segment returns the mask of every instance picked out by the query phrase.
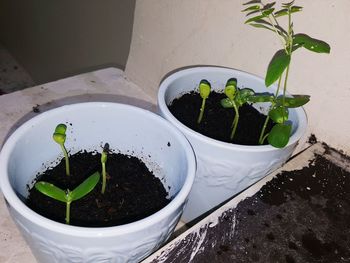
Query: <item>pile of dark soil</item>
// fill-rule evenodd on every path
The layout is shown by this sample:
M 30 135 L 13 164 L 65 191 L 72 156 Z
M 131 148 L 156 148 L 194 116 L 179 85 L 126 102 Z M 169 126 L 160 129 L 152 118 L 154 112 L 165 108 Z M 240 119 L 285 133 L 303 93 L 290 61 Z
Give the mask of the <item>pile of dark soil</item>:
M 301 263 L 308 262 L 313 263 L 350 262 L 350 173 L 322 156 L 318 154 L 315 159 L 306 167 L 300 170 L 283 172 L 266 184 L 255 195 L 240 202 L 236 208 L 227 210 L 220 216 L 217 223 L 204 226 L 199 231 L 191 232 L 175 246 L 164 254 L 160 262 L 232 262 L 239 263 L 258 262 L 265 263 L 270 262 L 277 263 Z M 159 262 L 157 258 L 154 262 Z
M 220 103 L 221 99 L 226 98 L 226 94 L 212 91 L 206 101 L 205 112 L 201 123 L 197 125 L 197 121 L 202 101 L 202 99 L 198 92 L 193 92 L 182 95 L 182 96 L 172 101 L 171 105 L 168 106 L 171 113 L 182 123 L 193 130 L 211 138 L 225 142 L 243 145 L 258 145 L 259 138 L 261 130 L 265 121 L 266 115 L 263 115 L 252 106 L 248 104 L 243 105 L 239 111 L 240 117 L 235 137 L 231 141 L 230 136 L 232 130 L 231 126 L 235 115 L 234 109 L 226 109 L 222 107 Z M 266 130 L 266 134 L 270 131 L 273 125 L 273 121 L 270 121 Z
M 170 201 L 167 197 L 167 193 L 161 181 L 150 172 L 144 163 L 137 158 L 130 156 L 117 153 L 112 153 L 108 155 L 106 167 L 108 176 L 105 194 L 101 194 L 101 180 L 94 189 L 86 196 L 76 201 L 71 203 L 71 225 L 91 227 L 99 227 L 114 226 L 129 223 L 146 217 L 158 211 L 167 205 Z M 49 169 L 37 177 L 37 181 L 47 181 L 62 189 L 68 189 L 72 190 L 92 174 L 97 171 L 101 171 L 100 154 L 83 151 L 70 156 L 71 175 L 66 177 L 65 170 L 65 163 L 63 159 L 58 165 L 53 168 Z M 27 205 L 36 212 L 50 219 L 60 222 L 65 223 L 65 214 L 66 208 L 65 203 L 59 202 L 40 193 L 33 187 L 27 200 Z

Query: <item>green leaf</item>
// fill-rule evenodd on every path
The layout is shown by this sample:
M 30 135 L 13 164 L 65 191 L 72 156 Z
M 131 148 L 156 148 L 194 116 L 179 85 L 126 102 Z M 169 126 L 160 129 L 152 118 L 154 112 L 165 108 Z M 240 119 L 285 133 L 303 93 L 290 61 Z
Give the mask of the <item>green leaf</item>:
M 245 25 L 246 24 L 253 22 L 256 22 L 266 17 L 266 15 L 259 15 L 254 17 L 253 17 L 245 21 Z
M 252 103 L 256 103 L 269 102 L 273 102 L 274 98 L 274 96 L 272 95 L 255 95 L 251 97 L 250 97 L 248 101 Z
M 232 78 L 228 80 L 225 86 L 225 88 L 224 92 L 227 97 L 231 100 L 233 100 L 236 94 L 237 88 L 237 79 L 233 78 Z
M 255 5 L 251 6 L 241 11 L 244 12 L 249 11 L 253 11 L 258 10 L 256 11 L 260 10 L 260 6 L 258 5 Z
M 65 134 L 66 132 L 67 126 L 64 124 L 58 124 L 55 129 L 54 133 Z
M 248 88 L 243 88 L 245 89 L 238 89 L 237 94 L 234 99 L 235 103 L 240 107 L 241 106 L 248 101 L 250 97 L 254 95 L 254 91 L 253 90 Z
M 66 132 L 67 126 L 64 124 L 58 124 L 55 129 L 53 136 L 54 141 L 58 143 L 59 144 L 64 144 L 66 139 Z
M 266 17 L 273 13 L 275 9 L 274 8 L 271 8 L 267 9 L 263 11 L 262 10 L 262 14 L 266 16 Z
M 75 201 L 83 197 L 93 190 L 100 178 L 100 173 L 98 172 L 96 172 L 90 176 L 72 191 L 71 192 L 71 200 L 74 201 Z
M 262 28 L 267 29 L 274 32 L 275 31 L 271 28 L 270 28 L 267 26 L 260 24 L 255 23 L 257 24 L 255 24 L 251 23 L 248 25 L 250 25 L 257 28 Z
M 300 107 L 304 105 L 311 100 L 309 95 L 293 95 L 293 97 L 285 97 L 284 104 L 285 107 L 290 108 L 295 108 Z M 278 105 L 282 105 L 283 103 L 283 97 L 278 97 L 276 101 L 277 106 Z
M 40 192 L 45 195 L 50 197 L 58 201 L 64 202 L 65 203 L 68 201 L 67 196 L 65 191 L 48 182 L 40 181 L 35 184 L 35 188 Z
M 222 107 L 225 108 L 234 108 L 234 101 L 229 99 L 230 98 L 225 98 L 220 101 Z
M 283 16 L 288 15 L 288 9 L 282 9 L 274 13 L 274 15 L 276 18 L 279 17 Z
M 246 14 L 246 16 L 249 16 L 256 13 L 260 13 L 262 11 L 258 10 L 253 10 L 255 11 L 252 11 Z
M 209 82 L 206 80 L 201 80 L 199 86 L 199 90 L 201 98 L 204 99 L 208 98 L 209 95 L 211 90 L 211 86 Z
M 283 73 L 285 69 L 286 69 L 290 62 L 290 55 L 289 55 L 284 51 L 286 50 L 279 50 L 274 56 L 271 61 L 268 67 L 265 79 L 265 85 L 268 87 L 278 80 Z
M 269 111 L 269 117 L 276 123 L 283 123 L 288 119 L 288 115 L 289 115 L 288 111 L 285 107 L 281 106 L 276 106 L 278 107 L 275 107 Z
M 282 7 L 287 8 L 291 7 L 294 3 L 296 1 L 293 0 L 293 1 L 286 3 L 282 3 Z
M 299 6 L 292 6 L 290 10 L 291 13 L 294 13 L 302 11 L 303 7 Z
M 311 51 L 319 53 L 330 53 L 330 48 L 329 44 L 321 40 L 319 40 L 312 38 L 309 36 L 305 34 L 297 34 L 293 36 L 293 44 L 299 44 L 303 46 L 305 48 Z
M 267 139 L 268 139 L 269 144 L 277 148 L 282 148 L 286 146 L 288 144 L 292 129 L 292 126 L 289 124 L 276 124 L 270 131 Z
M 272 2 L 270 3 L 269 3 L 265 5 L 264 4 L 263 10 L 267 10 L 272 8 L 275 4 L 277 2 Z
M 243 4 L 243 5 L 258 4 L 258 3 L 261 4 L 261 0 L 251 0 L 251 1 L 244 3 Z

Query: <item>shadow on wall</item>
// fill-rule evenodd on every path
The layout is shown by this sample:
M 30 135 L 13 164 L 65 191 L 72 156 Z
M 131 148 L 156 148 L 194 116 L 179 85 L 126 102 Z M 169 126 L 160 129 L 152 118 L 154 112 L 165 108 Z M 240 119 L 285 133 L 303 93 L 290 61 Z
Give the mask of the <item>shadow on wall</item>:
M 65 0 L 58 1 L 36 0 L 21 1 L 17 0 L 0 0 L 0 41 L 26 70 L 31 76 L 36 84 L 44 83 L 73 75 L 111 66 L 124 70 L 129 53 L 132 33 L 135 4 L 135 0 L 106 0 L 102 1 L 94 0 L 77 0 L 73 1 Z

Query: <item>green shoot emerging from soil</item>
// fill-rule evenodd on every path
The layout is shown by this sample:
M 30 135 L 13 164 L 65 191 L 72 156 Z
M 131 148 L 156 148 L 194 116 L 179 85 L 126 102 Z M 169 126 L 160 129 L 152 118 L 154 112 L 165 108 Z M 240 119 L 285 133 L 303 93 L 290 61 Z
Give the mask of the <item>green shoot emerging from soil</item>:
M 64 124 L 58 124 L 55 129 L 53 136 L 54 141 L 59 144 L 61 148 L 65 158 L 66 171 L 66 175 L 68 176 L 70 175 L 70 171 L 69 160 L 68 154 L 64 144 L 66 139 L 66 132 L 67 126 Z
M 77 200 L 85 196 L 94 189 L 98 182 L 100 178 L 99 172 L 96 172 L 90 176 L 72 191 L 68 189 L 65 191 L 59 188 L 54 185 L 47 182 L 42 181 L 35 183 L 35 187 L 39 192 L 56 200 L 66 203 L 66 216 L 65 218 L 66 224 L 70 224 L 70 206 L 72 202 Z
M 242 89 L 237 88 L 237 79 L 233 78 L 232 78 L 227 81 L 225 88 L 225 92 L 227 98 L 221 100 L 221 105 L 225 108 L 234 108 L 235 114 L 233 122 L 231 126 L 232 130 L 231 133 L 230 138 L 232 141 L 236 132 L 239 120 L 239 108 L 244 104 L 249 101 L 250 97 L 254 96 L 254 91 L 250 89 L 246 88 Z
M 200 95 L 202 99 L 202 104 L 200 109 L 200 113 L 197 121 L 198 125 L 202 120 L 205 108 L 206 99 L 208 98 L 211 91 L 211 87 L 210 83 L 206 80 L 201 80 L 199 85 L 199 89 Z
M 263 4 L 261 0 L 253 0 L 243 4 L 249 6 L 241 12 L 246 12 L 247 16 L 251 16 L 245 23 L 257 28 L 265 29 L 275 33 L 281 43 L 283 48 L 276 52 L 269 64 L 265 78 L 265 84 L 267 88 L 277 81 L 277 90 L 274 96 L 268 115 L 264 124 L 260 135 L 259 144 L 263 144 L 266 137 L 270 145 L 281 149 L 287 145 L 291 134 L 292 128 L 291 124 L 287 122 L 288 120 L 288 108 L 294 108 L 302 106 L 308 102 L 310 97 L 306 95 L 295 96 L 292 98 L 286 96 L 290 64 L 293 52 L 302 47 L 310 51 L 318 53 L 330 53 L 330 46 L 324 41 L 315 39 L 305 34 L 295 34 L 293 29 L 292 14 L 302 11 L 302 7 L 294 5 L 294 1 L 282 4 L 278 11 L 275 7 L 275 2 Z M 270 118 L 276 123 L 269 133 L 265 134 L 265 129 Z M 286 26 L 283 28 L 281 19 L 286 18 Z M 283 91 L 279 91 L 283 86 Z
M 109 145 L 110 144 L 106 143 L 103 148 L 103 150 L 101 154 L 101 158 L 102 172 L 102 188 L 101 193 L 104 194 L 106 186 L 106 180 L 107 176 L 106 173 L 106 166 L 107 158 L 109 151 Z

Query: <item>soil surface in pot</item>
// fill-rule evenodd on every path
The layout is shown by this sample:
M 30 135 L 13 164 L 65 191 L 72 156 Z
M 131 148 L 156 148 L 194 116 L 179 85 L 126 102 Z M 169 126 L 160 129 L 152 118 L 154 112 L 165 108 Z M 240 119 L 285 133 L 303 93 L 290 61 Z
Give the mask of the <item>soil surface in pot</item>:
M 227 210 L 219 217 L 217 222 L 205 225 L 198 230 L 191 233 L 153 262 L 209 262 L 226 262 L 245 263 L 249 262 L 274 263 L 300 263 L 309 262 L 313 263 L 350 262 L 350 173 L 319 154 L 308 166 L 300 170 L 290 171 L 284 171 L 264 186 L 254 195 L 240 202 L 236 208 Z
M 135 157 L 118 153 L 110 153 L 106 164 L 107 176 L 106 192 L 101 195 L 101 190 L 102 174 L 100 181 L 91 193 L 80 199 L 71 203 L 71 225 L 90 227 L 99 227 L 114 226 L 128 223 L 136 221 L 146 217 L 158 211 L 167 205 L 170 201 L 167 197 L 168 194 L 159 178 L 155 177 L 141 160 Z M 72 190 L 92 174 L 97 171 L 101 171 L 101 154 L 83 151 L 70 156 L 71 175 L 66 177 L 65 170 L 65 162 L 63 158 L 58 165 L 52 168 L 48 169 L 42 174 L 37 177 L 37 181 L 47 181 L 62 189 L 68 189 Z M 27 201 L 27 205 L 36 212 L 46 217 L 59 222 L 65 223 L 65 214 L 66 208 L 65 203 L 59 202 L 40 193 L 33 187 L 30 191 Z
M 174 99 L 168 107 L 171 113 L 182 123 L 193 130 L 211 138 L 225 142 L 243 145 L 258 145 L 260 133 L 266 118 L 266 115 L 262 114 L 252 106 L 248 104 L 243 105 L 239 110 L 240 117 L 236 133 L 232 141 L 230 135 L 232 130 L 231 126 L 235 115 L 234 109 L 226 109 L 222 107 L 220 103 L 221 99 L 226 98 L 226 95 L 223 93 L 212 91 L 207 99 L 203 119 L 199 125 L 197 121 L 202 102 L 202 99 L 198 92 L 192 91 L 181 96 L 181 97 Z M 269 121 L 266 131 L 267 134 L 271 129 L 273 125 L 273 121 Z M 264 144 L 267 144 L 266 139 Z

